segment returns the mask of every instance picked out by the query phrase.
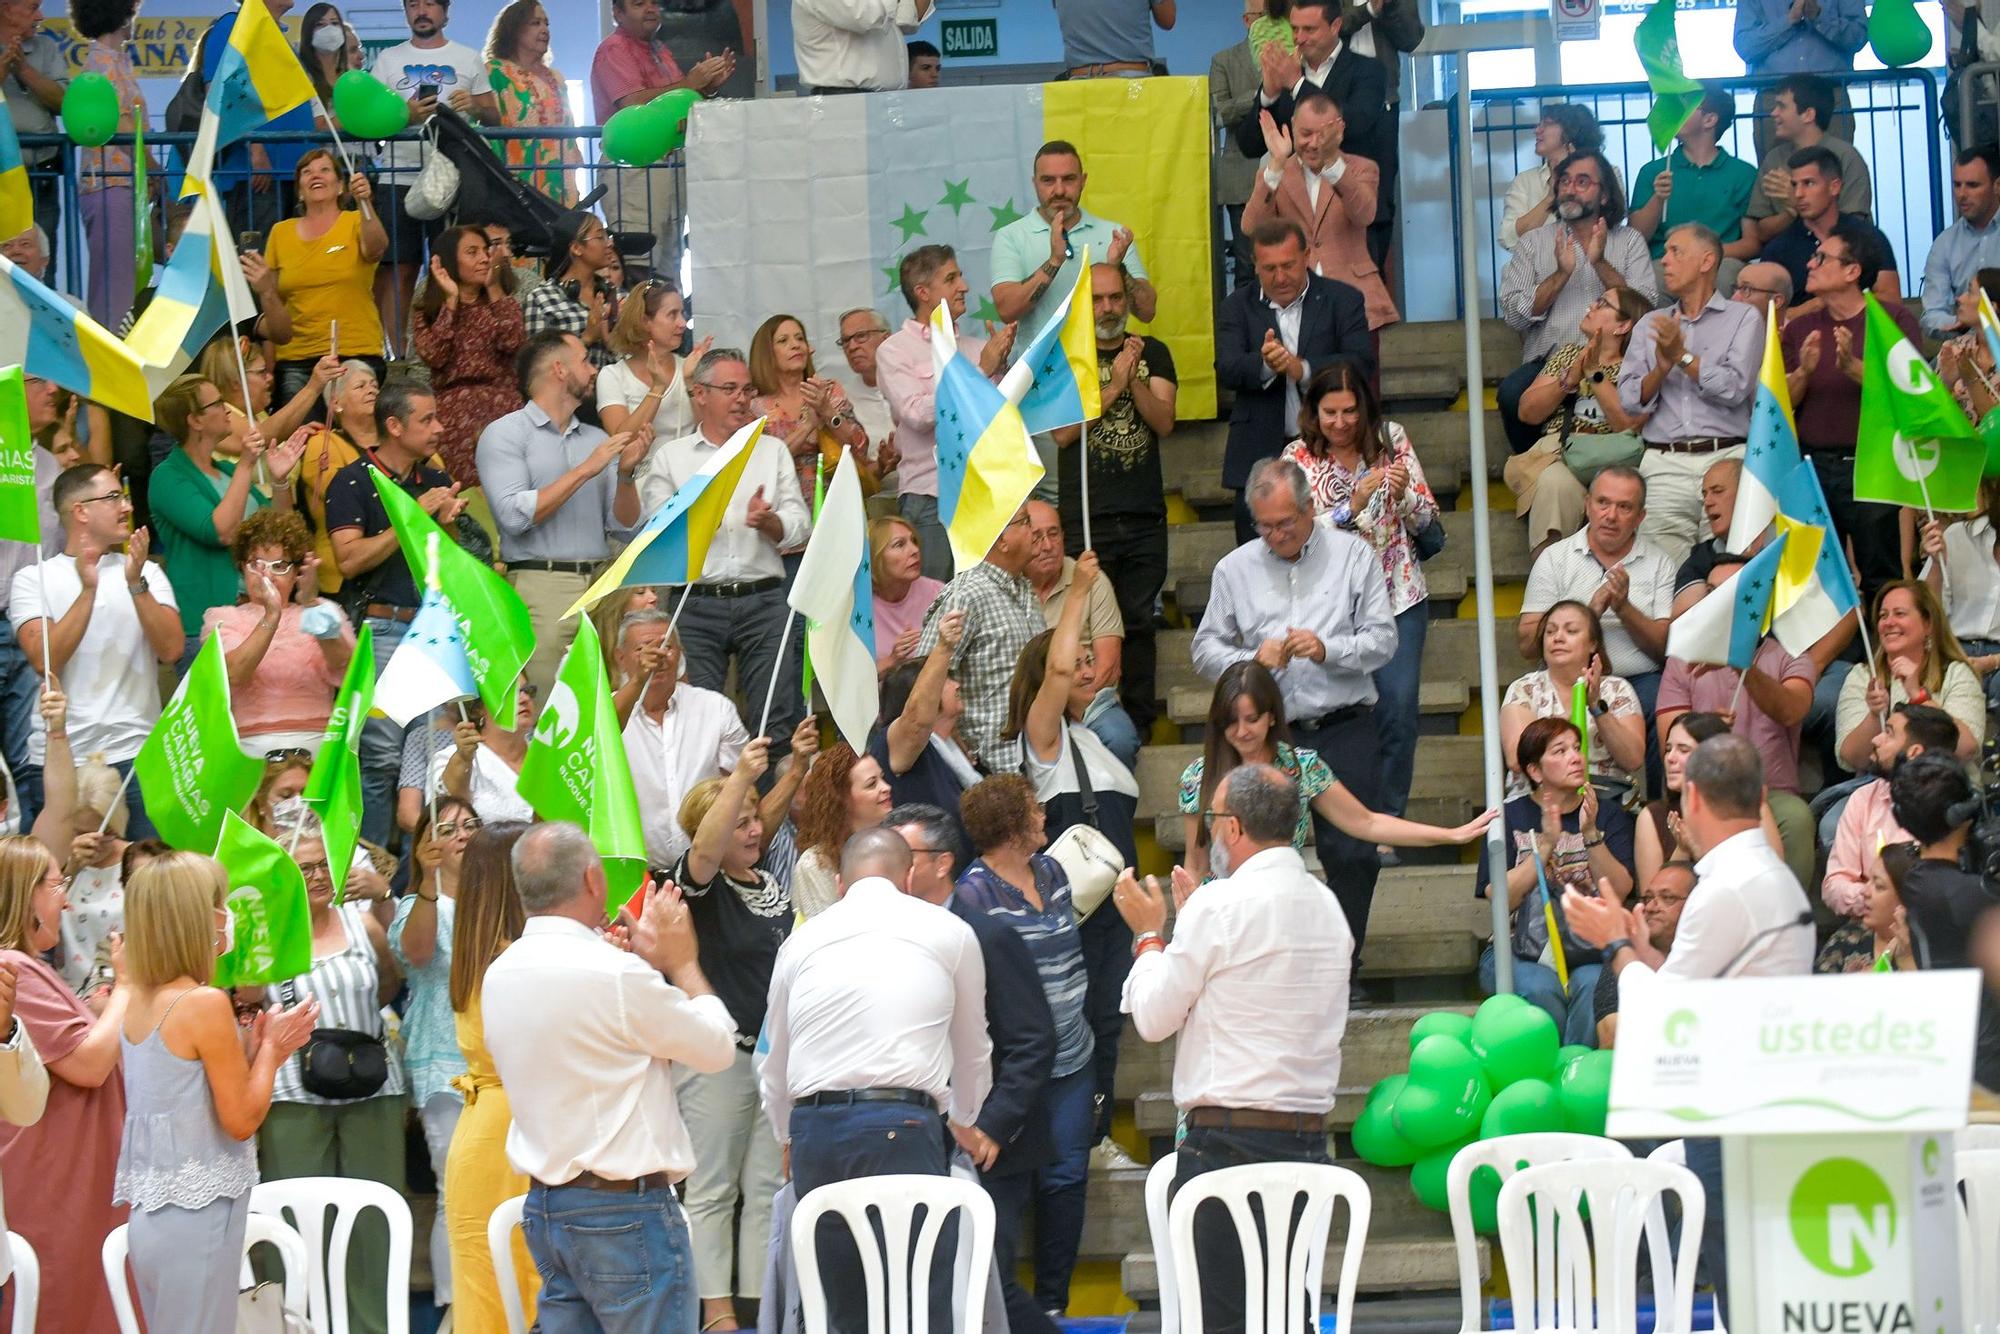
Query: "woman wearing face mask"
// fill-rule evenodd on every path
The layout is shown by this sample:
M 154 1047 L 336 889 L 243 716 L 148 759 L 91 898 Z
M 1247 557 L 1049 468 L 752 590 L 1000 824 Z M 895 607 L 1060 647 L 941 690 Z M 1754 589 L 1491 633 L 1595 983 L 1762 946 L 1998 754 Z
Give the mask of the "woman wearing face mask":
M 310 1040 L 320 1010 L 315 1001 L 258 1013 L 246 1033 L 240 1029 L 229 994 L 205 983 L 215 975 L 216 959 L 235 948 L 235 920 L 226 902 L 229 886 L 225 868 L 209 857 L 176 850 L 134 874 L 127 912 L 130 998 L 120 1031 L 127 1104 L 114 1198 L 132 1209 L 128 1240 L 141 1311 L 151 1329 L 230 1334 L 236 1329 L 238 1282 L 252 1188 L 259 1180 L 254 1139 L 270 1109 L 276 1073 Z
M 689 370 L 713 346 L 711 337 L 700 340 L 686 359 L 677 354 L 689 327 L 683 298 L 675 282 L 655 277 L 637 286 L 621 303 L 619 317 L 611 335 L 611 347 L 623 359 L 603 368 L 596 382 L 596 400 L 605 431 L 613 434 L 650 425 L 655 446 L 693 432 L 694 416 L 686 385 Z
M 488 822 L 504 820 L 533 821 L 535 813 L 518 791 L 518 778 L 536 719 L 535 688 L 523 680 L 517 691 L 515 729 L 502 729 L 484 704 L 468 701 L 465 718 L 453 727 L 453 746 L 434 755 L 431 770 L 431 791 L 441 796 L 447 794 L 469 802 L 481 817 Z
M 417 1111 L 436 1180 L 444 1183 L 450 1143 L 465 1102 L 455 1083 L 468 1069 L 458 1044 L 449 991 L 459 881 L 466 847 L 483 823 L 466 801 L 444 796 L 420 821 L 415 835 L 410 892 L 400 899 L 388 934 L 391 949 L 410 983 L 401 1026 L 411 1107 Z M 440 1199 L 430 1233 L 434 1304 L 440 1308 L 451 1306 L 453 1295 L 445 1202 Z
M 333 111 L 334 85 L 349 66 L 346 62 L 347 28 L 338 6 L 322 1 L 307 8 L 299 28 L 298 57 L 318 96 L 319 105 L 315 123 L 322 129 L 341 130 L 337 117 Z
M 457 225 L 442 233 L 431 249 L 430 281 L 416 299 L 412 345 L 431 371 L 439 426 L 438 447 L 450 476 L 468 490 L 479 487 L 475 450 L 481 430 L 490 422 L 519 408 L 523 402 L 514 371 L 515 355 L 527 338 L 521 306 L 501 287 L 501 267 L 493 261 L 483 227 Z

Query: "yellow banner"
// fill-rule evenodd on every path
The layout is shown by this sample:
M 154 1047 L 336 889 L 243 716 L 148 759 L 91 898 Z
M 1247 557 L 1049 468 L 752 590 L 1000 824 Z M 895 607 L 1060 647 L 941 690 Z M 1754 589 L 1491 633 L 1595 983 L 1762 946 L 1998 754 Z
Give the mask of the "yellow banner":
M 212 14 L 186 17 L 141 16 L 135 19 L 126 47 L 138 78 L 178 78 L 185 72 L 200 39 L 219 15 Z M 43 27 L 62 49 L 72 74 L 83 71 L 86 42 L 77 35 L 69 19 L 50 18 Z M 280 20 L 290 42 L 296 47 L 298 19 Z

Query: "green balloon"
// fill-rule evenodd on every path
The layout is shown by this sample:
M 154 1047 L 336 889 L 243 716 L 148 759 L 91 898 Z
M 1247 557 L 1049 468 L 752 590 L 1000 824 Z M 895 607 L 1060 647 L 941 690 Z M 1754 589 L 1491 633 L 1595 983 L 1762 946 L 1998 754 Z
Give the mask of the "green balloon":
M 1506 1135 L 1551 1132 L 1565 1130 L 1566 1121 L 1556 1088 L 1546 1080 L 1524 1079 L 1511 1084 L 1496 1093 L 1481 1122 L 1480 1139 L 1489 1139 Z
M 693 106 L 702 100 L 701 95 L 692 88 L 678 88 L 663 94 L 653 100 L 650 105 L 665 119 L 667 127 L 666 152 L 676 151 L 685 144 L 687 124 Z
M 359 138 L 387 138 L 399 133 L 408 126 L 410 117 L 407 103 L 384 83 L 364 71 L 354 70 L 345 73 L 336 81 L 332 109 L 344 133 Z
M 1356 1154 L 1365 1161 L 1382 1167 L 1401 1167 L 1413 1164 L 1424 1151 L 1407 1140 L 1394 1127 L 1390 1111 L 1408 1081 L 1407 1075 L 1395 1075 L 1378 1082 L 1370 1093 L 1352 1131 L 1352 1138 Z
M 1986 477 L 2000 476 L 2000 407 L 1995 407 L 1987 412 L 1978 425 L 1977 429 L 1987 448 L 1987 455 L 1984 471 Z
M 1868 21 L 1868 33 L 1871 47 L 1883 64 L 1892 68 L 1910 65 L 1922 60 L 1931 50 L 1933 40 L 1930 30 L 1918 13 L 1912 0 L 1875 0 Z
M 1482 1166 L 1471 1174 L 1468 1184 L 1468 1197 L 1473 1225 L 1478 1233 L 1495 1236 L 1499 1232 L 1497 1217 L 1497 1200 L 1503 1183 L 1497 1170 L 1490 1166 Z
M 1557 1054 L 1557 1074 L 1572 1062 L 1582 1056 L 1590 1053 L 1594 1048 L 1578 1044 L 1567 1044 L 1560 1047 Z
M 1448 1036 L 1469 1044 L 1472 1025 L 1471 1016 L 1449 1011 L 1433 1011 L 1422 1016 L 1413 1024 L 1410 1034 L 1409 1044 L 1412 1052 L 1424 1038 L 1435 1035 Z M 1994 410 L 2000 414 L 2000 407 Z
M 1448 1175 L 1450 1164 L 1457 1153 L 1474 1140 L 1468 1139 L 1429 1153 L 1415 1162 L 1411 1170 L 1411 1186 L 1418 1200 L 1428 1208 L 1440 1212 L 1448 1211 Z
M 1570 1132 L 1602 1136 L 1605 1132 L 1614 1053 L 1607 1051 L 1593 1051 L 1573 1061 L 1562 1070 L 1557 1085 L 1565 1125 Z
M 603 155 L 612 161 L 629 166 L 646 166 L 655 163 L 669 151 L 667 145 L 673 130 L 670 114 L 654 103 L 626 107 L 615 113 L 605 124 L 602 142 Z
M 104 74 L 86 71 L 72 79 L 62 99 L 61 114 L 65 130 L 72 141 L 81 146 L 93 148 L 102 146 L 117 132 L 121 114 L 118 90 Z
M 1461 1040 L 1436 1034 L 1421 1041 L 1412 1054 L 1407 1084 L 1396 1097 L 1391 1111 L 1393 1125 L 1407 1141 L 1422 1148 L 1435 1149 L 1473 1135 L 1491 1099 L 1491 1092 L 1478 1060 Z
M 1495 1007 L 1490 1000 L 1473 1016 L 1469 1047 L 1479 1058 L 1492 1087 L 1497 1091 L 1523 1079 L 1546 1080 L 1554 1076 L 1560 1039 L 1554 1020 L 1540 1008 L 1528 1003 Z

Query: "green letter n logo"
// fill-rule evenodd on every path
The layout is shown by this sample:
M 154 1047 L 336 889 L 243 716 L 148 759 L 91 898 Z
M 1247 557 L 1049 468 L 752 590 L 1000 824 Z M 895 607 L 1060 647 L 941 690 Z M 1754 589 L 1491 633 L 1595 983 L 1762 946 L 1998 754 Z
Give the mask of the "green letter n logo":
M 1672 1012 L 1666 1019 L 1663 1034 L 1665 1043 L 1672 1048 L 1683 1049 L 1692 1044 L 1698 1031 L 1698 1020 L 1692 1011 L 1683 1009 Z
M 1802 1174 L 1791 1195 L 1789 1209 L 1792 1237 L 1806 1261 L 1832 1277 L 1853 1278 L 1870 1272 L 1895 1241 L 1896 1204 L 1888 1186 L 1871 1167 L 1853 1158 L 1838 1157 L 1822 1160 Z

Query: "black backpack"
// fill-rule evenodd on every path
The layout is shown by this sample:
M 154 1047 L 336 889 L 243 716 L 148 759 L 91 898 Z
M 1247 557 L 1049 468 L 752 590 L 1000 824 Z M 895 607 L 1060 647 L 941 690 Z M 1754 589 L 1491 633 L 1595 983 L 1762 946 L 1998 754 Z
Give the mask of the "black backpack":
M 163 113 L 163 127 L 170 133 L 194 133 L 198 130 L 209 84 L 203 73 L 207 46 L 215 28 L 212 22 L 197 42 L 184 75 Z

